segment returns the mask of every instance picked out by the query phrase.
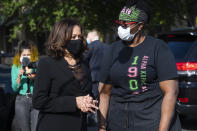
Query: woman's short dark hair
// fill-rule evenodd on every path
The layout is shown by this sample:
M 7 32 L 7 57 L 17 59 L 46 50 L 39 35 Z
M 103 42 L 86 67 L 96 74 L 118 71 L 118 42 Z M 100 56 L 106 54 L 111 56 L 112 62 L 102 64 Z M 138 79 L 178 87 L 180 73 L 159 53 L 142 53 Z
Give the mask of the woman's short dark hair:
M 87 45 L 84 38 L 84 32 L 82 26 L 79 21 L 72 19 L 63 19 L 55 24 L 49 36 L 47 44 L 48 44 L 47 51 L 48 55 L 53 57 L 56 58 L 62 57 L 66 55 L 67 55 L 65 51 L 66 45 L 69 41 L 70 39 L 71 41 L 74 26 L 78 25 L 80 27 L 82 35 L 83 45 L 84 45 L 82 50 L 81 50 L 80 54 L 81 58 L 83 53 L 86 49 L 87 47 Z

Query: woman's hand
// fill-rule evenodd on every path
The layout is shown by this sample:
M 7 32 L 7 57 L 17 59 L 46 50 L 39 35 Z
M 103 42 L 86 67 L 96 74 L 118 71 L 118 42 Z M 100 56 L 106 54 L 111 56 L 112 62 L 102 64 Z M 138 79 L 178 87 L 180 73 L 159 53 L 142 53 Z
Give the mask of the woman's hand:
M 25 68 L 26 74 L 31 74 L 32 73 L 32 69 L 31 69 L 26 66 Z
M 77 108 L 81 110 L 83 112 L 87 112 L 88 110 L 86 106 L 85 105 L 84 100 L 84 96 L 80 96 L 76 97 L 76 102 Z
M 26 76 L 30 79 L 34 79 L 36 75 L 32 73 L 32 69 L 31 69 L 27 67 L 25 67 L 26 72 Z
M 98 100 L 93 100 L 93 99 L 89 94 L 85 96 L 85 99 L 87 103 L 90 103 L 95 105 L 95 107 L 98 103 Z
M 82 96 L 76 97 L 76 99 L 77 107 L 83 112 L 88 112 L 89 111 L 94 113 L 95 111 L 92 109 L 98 109 L 98 108 L 94 103 L 98 102 L 94 100 L 93 99 L 93 98 L 88 95 L 86 96 Z
M 95 105 L 99 102 L 97 100 L 93 100 L 93 99 L 89 94 L 85 96 L 84 97 L 86 105 L 86 107 L 88 107 L 90 112 L 96 113 L 95 112 L 92 108 L 97 109 L 99 108 Z
M 19 85 L 20 84 L 22 73 L 23 75 L 24 71 L 22 68 L 19 70 L 18 76 L 16 81 Z
M 32 74 L 26 74 L 26 76 L 30 79 L 34 79 L 36 75 L 31 73 Z

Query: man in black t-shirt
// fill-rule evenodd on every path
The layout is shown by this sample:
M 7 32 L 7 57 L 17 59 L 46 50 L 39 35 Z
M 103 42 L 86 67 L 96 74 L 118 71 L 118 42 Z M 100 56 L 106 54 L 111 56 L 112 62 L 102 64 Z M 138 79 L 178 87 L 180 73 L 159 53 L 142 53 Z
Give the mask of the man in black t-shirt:
M 180 121 L 175 111 L 175 105 L 178 93 L 178 88 L 176 63 L 172 54 L 166 43 L 161 40 L 148 36 L 143 35 L 142 31 L 145 24 L 147 24 L 149 20 L 149 11 L 148 4 L 143 0 L 141 1 L 129 1 L 123 8 L 120 13 L 119 18 L 116 22 L 119 24 L 118 31 L 118 35 L 121 40 L 113 43 L 105 52 L 104 56 L 103 65 L 101 69 L 101 74 L 100 81 L 105 84 L 99 87 L 100 91 L 100 114 L 99 131 L 103 131 L 107 130 L 114 131 L 148 131 L 146 130 L 155 131 L 181 131 Z

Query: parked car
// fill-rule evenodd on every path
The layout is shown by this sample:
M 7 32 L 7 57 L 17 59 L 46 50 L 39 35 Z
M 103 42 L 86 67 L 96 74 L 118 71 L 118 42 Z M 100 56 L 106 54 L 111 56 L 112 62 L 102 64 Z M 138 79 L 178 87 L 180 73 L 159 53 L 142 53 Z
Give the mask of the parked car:
M 10 68 L 13 56 L 12 54 L 0 54 L 0 88 L 3 88 L 4 92 L 7 93 L 13 93 L 13 91 L 11 87 L 11 66 Z
M 180 114 L 181 118 L 192 115 L 196 115 L 197 113 L 197 28 L 186 28 L 182 29 L 176 30 L 170 32 L 160 33 L 158 36 L 158 38 L 162 39 L 167 42 L 173 53 L 175 57 L 179 78 L 178 77 L 179 83 L 179 92 L 178 99 L 176 105 L 176 109 L 179 114 Z
M 0 64 L 0 88 L 3 88 L 4 92 L 7 93 L 13 93 L 13 91 L 11 87 L 11 68 L 9 66 L 2 64 Z

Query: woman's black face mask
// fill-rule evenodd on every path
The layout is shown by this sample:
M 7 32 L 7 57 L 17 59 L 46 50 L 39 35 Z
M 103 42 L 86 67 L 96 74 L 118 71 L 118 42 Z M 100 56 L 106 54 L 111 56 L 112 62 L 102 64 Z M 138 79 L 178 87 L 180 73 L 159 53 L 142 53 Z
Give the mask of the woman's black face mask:
M 76 58 L 78 58 L 83 47 L 83 41 L 80 39 L 76 40 L 69 40 L 67 44 L 66 49 Z

